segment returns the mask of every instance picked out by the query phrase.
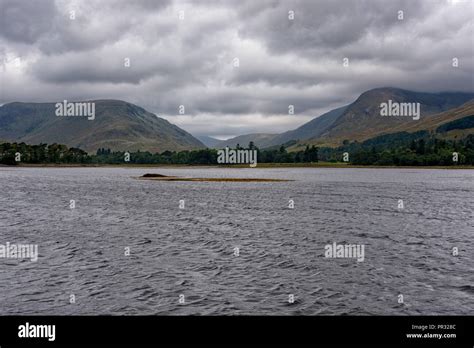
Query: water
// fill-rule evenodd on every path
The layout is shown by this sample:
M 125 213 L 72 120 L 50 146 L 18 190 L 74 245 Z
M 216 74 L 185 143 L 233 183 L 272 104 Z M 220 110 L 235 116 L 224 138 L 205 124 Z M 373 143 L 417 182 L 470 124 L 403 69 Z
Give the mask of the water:
M 355 315 L 474 314 L 474 170 L 382 169 L 216 169 L 38 168 L 0 168 L 0 244 L 12 243 L 39 244 L 39 261 L 0 258 L 0 314 L 47 315 L 61 314 L 166 315 L 236 315 L 240 314 L 291 315 Z M 134 178 L 147 172 L 198 177 L 246 177 L 289 178 L 296 181 L 269 183 L 207 182 L 162 182 L 138 180 Z M 365 244 L 365 260 L 324 258 L 324 246 L 333 243 Z M 398 199 L 404 200 L 404 210 L 398 210 Z M 76 209 L 69 209 L 70 199 L 76 200 Z M 294 199 L 295 209 L 288 209 L 289 199 Z M 185 210 L 179 210 L 179 200 L 185 200 Z M 459 256 L 452 256 L 452 247 L 458 247 Z M 294 294 L 295 303 L 289 303 L 289 294 Z M 179 304 L 179 295 L 184 295 L 185 304 Z M 234 255 L 234 247 L 239 247 L 239 256 Z M 71 293 L 77 302 L 70 305 Z M 130 256 L 125 256 L 125 248 L 130 248 Z M 401 293 L 404 304 L 397 303 Z

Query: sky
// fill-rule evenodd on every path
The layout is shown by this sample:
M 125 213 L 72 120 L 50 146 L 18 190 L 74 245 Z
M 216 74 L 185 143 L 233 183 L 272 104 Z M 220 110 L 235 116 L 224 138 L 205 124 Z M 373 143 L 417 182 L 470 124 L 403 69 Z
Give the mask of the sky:
M 395 87 L 428 92 L 453 91 L 474 91 L 474 0 L 196 0 L 192 1 L 174 0 L 0 0 L 0 104 L 16 101 L 35 102 L 77 101 L 103 99 L 119 99 L 136 104 L 164 118 L 197 136 L 207 135 L 222 139 L 248 133 L 280 133 L 297 127 L 329 110 L 352 102 L 364 91 L 379 87 Z

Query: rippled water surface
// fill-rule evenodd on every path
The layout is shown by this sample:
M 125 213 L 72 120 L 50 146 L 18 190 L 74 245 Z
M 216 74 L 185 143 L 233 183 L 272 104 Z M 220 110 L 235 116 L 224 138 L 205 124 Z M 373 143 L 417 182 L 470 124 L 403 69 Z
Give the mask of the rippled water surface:
M 178 315 L 197 314 L 209 315 L 262 314 L 338 315 L 345 314 L 474 314 L 474 170 L 388 169 L 216 169 L 39 168 L 5 168 L 0 168 L 0 244 L 12 243 L 39 244 L 39 261 L 0 258 L 0 314 L 86 314 L 143 315 L 166 314 Z M 160 182 L 135 179 L 146 172 L 199 177 L 243 177 L 288 178 L 295 181 L 267 183 L 211 182 Z M 334 243 L 365 244 L 365 260 L 324 258 L 324 245 Z M 398 209 L 398 199 L 403 199 L 405 209 Z M 76 200 L 76 209 L 69 209 L 70 200 Z M 70 304 L 70 294 L 75 294 L 76 304 Z M 403 294 L 404 304 L 398 304 L 398 294 Z M 179 209 L 179 200 L 185 200 L 185 209 Z M 459 256 L 452 256 L 453 247 L 458 247 Z M 294 200 L 294 209 L 287 208 L 290 199 Z M 289 303 L 289 294 L 294 294 L 295 302 Z M 182 293 L 186 304 L 177 301 Z M 125 248 L 130 248 L 130 255 L 125 257 Z M 239 256 L 233 255 L 238 246 Z

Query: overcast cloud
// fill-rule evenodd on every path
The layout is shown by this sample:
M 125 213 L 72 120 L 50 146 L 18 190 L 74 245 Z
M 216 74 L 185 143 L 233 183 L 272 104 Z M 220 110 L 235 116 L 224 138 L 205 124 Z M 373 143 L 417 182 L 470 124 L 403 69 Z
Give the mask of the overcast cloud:
M 420 91 L 474 91 L 474 1 L 422 0 L 324 0 L 267 0 L 175 1 L 155 0 L 132 1 L 124 0 L 1 0 L 0 39 L 0 103 L 19 101 L 45 102 L 62 100 L 119 99 L 137 104 L 196 135 L 206 135 L 224 138 L 245 133 L 276 133 L 294 128 L 330 109 L 349 103 L 367 89 L 390 86 Z M 294 105 L 295 115 L 288 115 L 288 105 Z M 185 115 L 179 115 L 179 105 L 185 105 Z M 458 58 L 459 67 L 452 67 L 453 58 Z M 349 58 L 349 66 L 343 67 L 343 58 Z M 294 11 L 294 20 L 289 19 L 289 11 Z M 239 58 L 239 67 L 234 66 L 234 58 Z M 403 20 L 398 19 L 399 11 L 403 11 Z M 130 67 L 125 66 L 125 59 L 130 59 Z

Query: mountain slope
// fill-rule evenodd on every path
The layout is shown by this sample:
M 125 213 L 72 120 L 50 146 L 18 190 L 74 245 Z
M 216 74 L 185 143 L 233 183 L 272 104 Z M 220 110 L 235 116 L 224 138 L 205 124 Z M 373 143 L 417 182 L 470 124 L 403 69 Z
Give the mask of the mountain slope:
M 474 99 L 472 99 L 460 106 L 431 116 L 431 117 L 419 121 L 421 122 L 404 124 L 397 128 L 392 129 L 394 132 L 403 131 L 411 132 L 415 132 L 421 130 L 425 130 L 439 133 L 438 129 L 443 129 L 443 125 L 452 123 L 457 120 L 461 120 L 465 118 L 470 117 L 474 115 Z M 457 129 L 455 126 L 453 129 Z
M 59 117 L 55 115 L 55 103 L 9 103 L 0 107 L 0 138 L 9 141 L 23 142 L 32 144 L 47 143 L 59 143 L 74 147 L 78 147 L 89 152 L 94 152 L 99 148 L 109 148 L 113 150 L 128 151 L 142 151 L 161 152 L 167 150 L 184 150 L 201 148 L 205 146 L 190 134 L 165 120 L 133 104 L 117 100 L 98 100 L 90 101 L 95 103 L 95 120 L 89 120 L 85 117 Z
M 253 134 L 242 135 L 232 138 L 218 142 L 213 148 L 223 148 L 227 147 L 231 148 L 235 148 L 238 144 L 243 147 L 247 147 L 252 140 L 256 146 L 260 148 L 264 148 L 269 146 L 269 142 L 275 137 L 275 134 L 257 133 Z
M 410 91 L 394 88 L 378 88 L 362 93 L 354 103 L 350 104 L 347 108 L 332 124 L 328 129 L 319 136 L 314 137 L 305 143 L 311 144 L 332 145 L 340 145 L 344 139 L 352 141 L 356 140 L 361 141 L 383 134 L 393 133 L 408 127 L 418 127 L 417 124 L 421 127 L 424 122 L 434 115 L 438 114 L 450 109 L 458 107 L 474 97 L 474 93 L 423 93 Z M 420 103 L 420 120 L 415 120 L 411 117 L 384 117 L 380 116 L 380 104 L 388 102 L 388 100 L 401 103 Z
M 312 138 L 317 137 L 324 133 L 337 119 L 346 109 L 349 106 L 345 106 L 332 110 L 320 116 L 315 118 L 296 129 L 279 134 L 272 139 L 266 146 L 271 146 L 280 145 L 288 142 L 292 140 L 303 140 Z
M 206 147 L 211 148 L 212 148 L 222 140 L 207 136 L 196 136 L 197 139 L 203 143 Z
M 372 89 L 361 94 L 357 100 L 350 104 L 330 111 L 310 121 L 296 129 L 275 135 L 263 134 L 250 134 L 236 137 L 217 144 L 215 147 L 223 147 L 227 146 L 234 147 L 238 144 L 246 146 L 250 141 L 254 141 L 258 147 L 263 148 L 275 147 L 284 144 L 289 144 L 290 149 L 299 149 L 307 144 L 334 146 L 339 145 L 345 140 L 354 141 L 363 141 L 384 134 L 407 130 L 413 128 L 418 130 L 425 129 L 432 129 L 428 126 L 437 119 L 431 121 L 431 117 L 460 106 L 474 97 L 474 93 L 423 93 L 388 87 Z M 415 120 L 411 117 L 380 117 L 380 104 L 390 101 L 402 103 L 420 103 L 420 120 Z M 438 123 L 445 123 L 444 118 L 449 119 L 448 115 L 442 115 Z M 295 140 L 299 141 L 294 145 L 290 143 Z
M 330 111 L 320 116 L 315 118 L 296 129 L 279 134 L 258 133 L 242 135 L 219 142 L 211 147 L 215 148 L 234 147 L 238 144 L 242 146 L 247 146 L 252 140 L 258 148 L 268 148 L 278 146 L 289 143 L 291 141 L 307 139 L 318 136 L 324 132 L 342 113 L 348 106 L 344 106 Z

